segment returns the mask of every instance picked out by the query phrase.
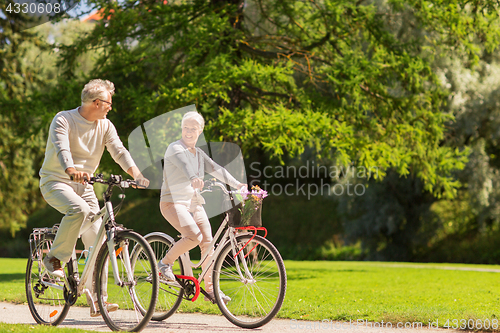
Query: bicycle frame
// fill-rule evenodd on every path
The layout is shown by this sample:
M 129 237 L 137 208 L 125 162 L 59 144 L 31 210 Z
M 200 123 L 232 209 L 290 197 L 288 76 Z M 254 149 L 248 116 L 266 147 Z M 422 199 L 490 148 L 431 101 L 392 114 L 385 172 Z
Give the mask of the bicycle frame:
M 220 242 L 215 249 L 209 264 L 202 271 L 197 278 L 197 282 L 201 283 L 214 264 L 219 254 L 230 241 L 232 245 L 233 256 L 238 263 L 238 256 L 244 268 L 244 275 L 241 271 L 239 265 L 235 266 L 242 281 L 252 281 L 254 280 L 252 275 L 248 268 L 245 258 L 241 251 L 236 252 L 236 239 L 235 232 L 236 228 L 232 227 L 227 227 L 230 218 L 226 215 L 218 229 L 210 244 L 210 248 L 214 247 L 215 243 L 220 239 Z M 180 256 L 179 264 L 183 265 L 184 276 L 190 277 L 194 277 L 193 270 L 201 267 L 210 253 L 205 253 L 201 258 L 199 262 L 195 264 L 191 261 L 189 251 Z M 167 238 L 173 243 L 175 243 L 174 239 L 170 236 L 161 232 L 154 232 L 145 236 L 145 238 L 155 235 L 160 235 Z M 196 301 L 196 297 L 191 301 Z
M 228 228 L 225 232 L 221 239 L 221 243 L 215 249 L 210 262 L 205 269 L 203 269 L 198 278 L 198 282 L 202 282 L 207 273 L 214 263 L 218 255 L 222 249 L 225 244 L 230 240 L 231 228 Z M 187 252 L 181 255 L 183 263 L 186 264 L 184 268 L 184 274 L 188 276 L 193 276 L 193 270 L 201 267 L 207 258 L 209 254 L 208 252 L 203 255 L 200 260 L 197 264 L 193 263 L 190 259 L 189 252 Z M 210 248 L 213 248 L 215 244 L 221 235 L 228 222 L 228 218 L 226 216 L 213 238 L 212 242 L 210 244 Z

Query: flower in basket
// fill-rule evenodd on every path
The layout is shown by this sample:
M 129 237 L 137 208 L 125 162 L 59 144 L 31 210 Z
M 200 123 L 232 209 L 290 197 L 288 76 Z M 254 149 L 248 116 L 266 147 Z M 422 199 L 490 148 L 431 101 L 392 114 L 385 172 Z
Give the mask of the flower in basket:
M 246 190 L 247 191 L 242 191 L 236 195 L 237 199 L 242 202 L 242 207 L 239 209 L 241 213 L 241 221 L 243 225 L 247 225 L 252 217 L 262 204 L 263 199 L 268 196 L 268 192 L 262 189 L 257 185 L 253 185 L 250 191 Z

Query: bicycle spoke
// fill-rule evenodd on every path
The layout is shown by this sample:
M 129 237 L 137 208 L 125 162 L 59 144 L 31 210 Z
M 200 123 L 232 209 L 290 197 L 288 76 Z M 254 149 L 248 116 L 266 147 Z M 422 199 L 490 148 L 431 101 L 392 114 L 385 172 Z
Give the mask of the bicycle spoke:
M 154 268 L 156 267 L 155 256 L 146 241 L 139 235 L 131 231 L 123 231 L 118 234 L 117 238 L 121 239 L 121 243 L 117 244 L 114 252 L 119 254 L 116 257 L 119 277 L 123 285 L 119 286 L 115 284 L 113 272 L 105 268 L 110 260 L 106 243 L 102 249 L 98 261 L 98 266 L 100 270 L 98 277 L 98 299 L 102 309 L 106 309 L 106 302 L 119 305 L 118 310 L 111 312 L 103 311 L 102 315 L 108 326 L 114 330 L 140 330 L 148 323 L 154 312 L 154 306 L 156 302 L 158 289 L 158 278 Z M 127 273 L 127 267 L 130 267 L 131 271 Z M 129 257 L 131 262 L 126 263 Z
M 57 325 L 63 321 L 66 316 L 70 306 L 65 302 L 63 290 L 54 286 L 64 287 L 64 283 L 58 279 L 54 279 L 46 273 L 44 275 L 45 268 L 42 263 L 44 255 L 48 255 L 55 235 L 47 233 L 35 244 L 36 247 L 28 260 L 26 272 L 25 287 L 26 295 L 30 312 L 37 323 L 44 324 Z M 45 284 L 44 282 L 52 284 L 53 286 Z
M 261 310 L 263 311 L 260 313 L 266 313 L 266 309 L 261 305 L 259 301 L 258 301 L 253 289 L 254 289 L 247 286 L 247 288 L 249 292 L 253 297 L 253 299 L 258 306 L 257 308 Z
M 214 274 L 214 285 L 232 299 L 229 303 L 224 304 L 218 300 L 218 305 L 222 312 L 230 321 L 239 326 L 247 328 L 255 328 L 263 325 L 273 318 L 282 304 L 286 287 L 286 275 L 281 258 L 271 243 L 258 235 L 245 247 L 251 236 L 243 235 L 237 237 L 238 244 L 237 248 L 243 250 L 242 256 L 247 258 L 235 260 L 230 244 L 226 246 L 217 259 Z M 251 277 L 247 276 L 246 266 Z
M 266 297 L 262 291 L 262 289 L 257 285 L 254 286 L 256 287 L 252 289 L 255 289 L 259 292 L 262 297 L 265 302 L 266 300 L 267 305 L 269 309 L 272 308 L 273 304 L 271 299 L 270 297 Z M 270 296 L 274 296 L 270 293 L 266 293 Z M 256 291 L 252 290 L 252 294 L 253 293 Z M 257 297 L 254 298 L 257 299 Z
M 171 316 L 177 309 L 182 301 L 184 293 L 182 287 L 176 282 L 167 282 L 160 277 L 160 289 L 154 315 L 153 315 L 152 319 L 158 321 L 163 320 Z M 160 235 L 147 236 L 147 240 L 154 251 L 157 261 L 161 261 L 172 246 L 172 244 L 169 239 Z M 181 266 L 174 265 L 174 274 L 179 275 L 184 275 L 184 273 Z

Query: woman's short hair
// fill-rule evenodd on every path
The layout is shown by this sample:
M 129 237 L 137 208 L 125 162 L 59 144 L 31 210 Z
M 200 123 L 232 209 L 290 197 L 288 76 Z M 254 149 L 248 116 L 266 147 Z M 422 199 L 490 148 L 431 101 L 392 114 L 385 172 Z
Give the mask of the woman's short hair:
M 115 88 L 113 83 L 108 80 L 94 79 L 87 83 L 84 87 L 82 91 L 81 96 L 82 105 L 93 102 L 96 99 L 101 99 L 106 100 L 107 98 L 106 91 L 110 93 L 111 97 L 115 92 Z
M 184 115 L 182 119 L 181 126 L 182 127 L 184 127 L 184 124 L 186 120 L 194 119 L 199 125 L 202 131 L 204 128 L 204 126 L 205 122 L 203 116 L 199 113 L 195 111 L 191 111 L 184 114 Z

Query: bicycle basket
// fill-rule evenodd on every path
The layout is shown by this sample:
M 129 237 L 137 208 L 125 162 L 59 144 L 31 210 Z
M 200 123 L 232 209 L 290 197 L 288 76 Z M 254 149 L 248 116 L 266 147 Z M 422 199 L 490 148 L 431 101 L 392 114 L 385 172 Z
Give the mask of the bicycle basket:
M 228 225 L 231 227 L 244 227 L 248 226 L 261 227 L 262 225 L 261 213 L 262 209 L 262 205 L 259 205 L 258 207 L 251 216 L 247 215 L 242 219 L 242 212 L 243 206 L 241 202 L 239 204 L 227 211 L 229 218 Z

